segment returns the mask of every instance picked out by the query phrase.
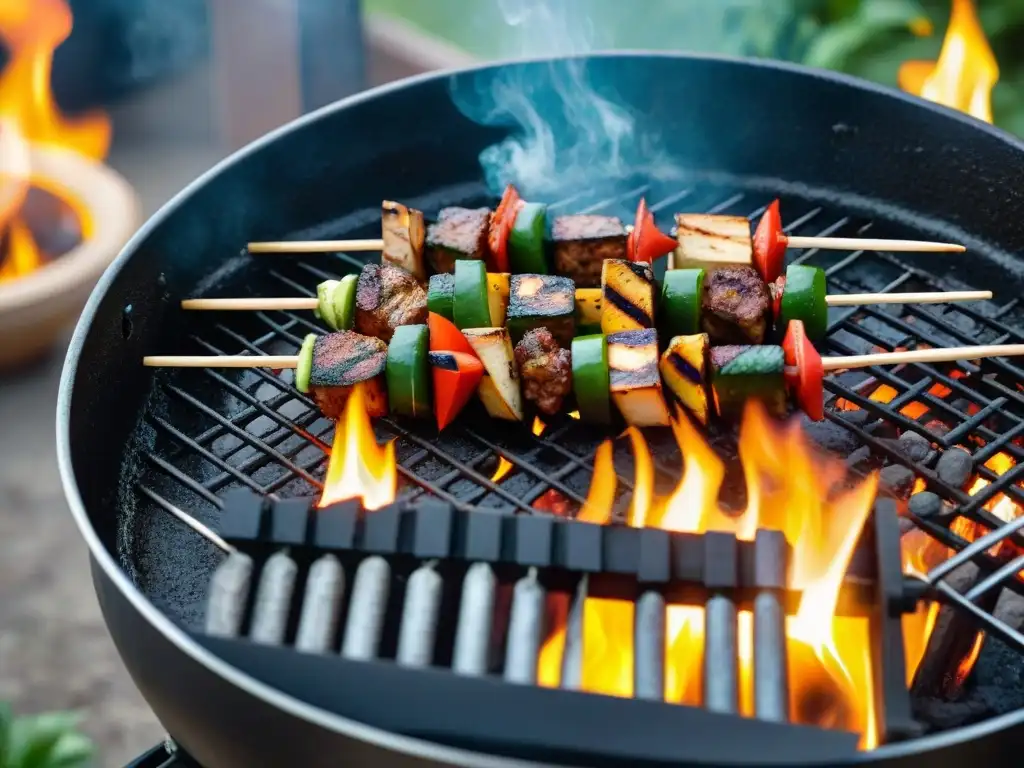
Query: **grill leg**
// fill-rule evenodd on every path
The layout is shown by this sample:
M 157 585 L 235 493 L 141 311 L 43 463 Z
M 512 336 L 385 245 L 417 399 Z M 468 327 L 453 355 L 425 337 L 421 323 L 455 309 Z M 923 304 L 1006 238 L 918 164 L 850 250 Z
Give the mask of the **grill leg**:
M 492 568 L 486 563 L 474 563 L 467 571 L 463 584 L 453 655 L 453 670 L 462 675 L 481 676 L 487 674 L 496 591 L 496 579 Z
M 345 588 L 345 575 L 340 563 L 333 555 L 326 555 L 315 561 L 311 567 L 308 575 L 296 639 L 296 650 L 312 653 L 327 653 L 334 647 L 340 607 Z
M 295 562 L 282 551 L 269 557 L 263 569 L 256 597 L 250 638 L 253 642 L 271 645 L 280 645 L 284 640 L 298 568 Z
M 753 635 L 754 643 L 753 654 L 755 715 L 760 719 L 778 722 L 787 722 L 789 714 L 788 675 L 784 615 L 778 595 L 771 592 L 762 592 L 755 597 L 753 609 Z
M 665 604 L 663 596 L 657 592 L 649 591 L 642 594 L 636 603 L 634 622 L 634 696 L 641 699 L 664 700 L 664 670 L 666 625 Z
M 560 685 L 563 689 L 578 690 L 582 689 L 582 679 L 584 644 L 584 615 L 588 589 L 588 580 L 585 574 L 581 579 L 569 610 L 566 622 L 565 642 L 562 661 Z
M 725 714 L 736 714 L 739 710 L 738 681 L 737 614 L 734 602 L 724 595 L 713 595 L 707 602 L 705 608 L 705 636 L 703 682 L 704 706 L 708 710 Z
M 536 568 L 531 568 L 527 576 L 520 579 L 515 585 L 508 634 L 504 674 L 505 681 L 524 684 L 535 684 L 537 679 L 537 667 L 543 630 L 545 602 L 545 591 L 538 581 Z
M 399 663 L 406 666 L 421 667 L 430 666 L 433 657 L 439 610 L 443 591 L 443 580 L 436 570 L 433 563 L 428 563 L 415 571 L 408 580 L 403 610 L 396 658 Z
M 362 562 L 356 572 L 351 601 L 347 619 L 341 652 L 346 658 L 361 660 L 370 660 L 377 657 L 389 594 L 391 573 L 390 567 L 385 559 L 379 556 L 370 556 Z

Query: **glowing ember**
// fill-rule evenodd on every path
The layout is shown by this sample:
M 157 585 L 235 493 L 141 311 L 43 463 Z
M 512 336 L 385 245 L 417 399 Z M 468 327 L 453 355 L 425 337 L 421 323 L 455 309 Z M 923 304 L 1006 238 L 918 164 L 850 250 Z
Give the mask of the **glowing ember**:
M 362 387 L 357 385 L 346 403 L 342 416 L 337 423 L 322 495 L 319 504 L 320 508 L 347 499 L 359 498 L 366 509 L 377 509 L 394 501 L 397 487 L 397 469 L 394 443 L 378 444 L 365 404 L 365 397 Z
M 999 68 L 979 21 L 973 0 L 953 0 L 950 21 L 937 62 L 909 61 L 901 65 L 898 75 L 899 86 L 904 90 L 932 101 L 960 110 L 986 122 L 992 123 L 991 92 L 999 77 Z
M 798 722 L 861 732 L 861 745 L 869 749 L 877 744 L 867 619 L 834 616 L 842 580 L 875 496 L 877 481 L 873 475 L 849 490 L 836 492 L 837 482 L 846 476 L 841 463 L 824 458 L 808 446 L 798 424 L 780 426 L 755 402 L 747 407 L 740 433 L 740 456 L 748 484 L 747 510 L 734 515 L 719 507 L 718 493 L 726 471 L 723 463 L 688 420 L 675 418 L 673 429 L 685 461 L 683 476 L 675 491 L 665 499 L 654 494 L 649 451 L 639 432 L 630 435 L 637 470 L 629 523 L 687 532 L 728 531 L 750 540 L 758 527 L 782 530 L 793 548 L 792 577 L 803 594 L 797 613 L 787 621 L 793 716 Z M 632 603 L 590 598 L 584 606 L 583 689 L 622 697 L 632 695 Z M 677 606 L 668 610 L 666 634 L 666 700 L 699 705 L 704 632 L 703 609 Z M 591 493 L 580 516 L 592 522 L 610 521 L 614 484 L 610 444 L 599 448 Z M 752 616 L 740 611 L 738 631 L 743 712 L 752 713 Z M 564 625 L 549 636 L 541 655 L 539 677 L 546 685 L 558 685 Z
M 499 462 L 494 474 L 490 477 L 491 482 L 498 483 L 510 474 L 514 469 L 514 465 L 503 456 L 499 456 Z M 535 416 L 532 428 L 532 433 L 536 436 L 540 436 L 546 428 L 546 424 L 542 422 L 540 418 Z
M 90 228 L 87 212 L 65 192 L 52 189 L 53 181 L 33 178 L 29 161 L 29 144 L 57 146 L 97 159 L 105 157 L 110 141 L 110 122 L 104 114 L 94 114 L 70 121 L 61 115 L 52 95 L 50 82 L 53 52 L 71 33 L 72 14 L 64 0 L 3 0 L 0 4 L 0 38 L 9 55 L 8 64 L 0 75 L 0 282 L 18 277 L 38 267 L 44 259 L 27 228 L 17 217 L 29 188 L 34 185 L 48 188 L 71 204 L 82 223 L 83 238 Z

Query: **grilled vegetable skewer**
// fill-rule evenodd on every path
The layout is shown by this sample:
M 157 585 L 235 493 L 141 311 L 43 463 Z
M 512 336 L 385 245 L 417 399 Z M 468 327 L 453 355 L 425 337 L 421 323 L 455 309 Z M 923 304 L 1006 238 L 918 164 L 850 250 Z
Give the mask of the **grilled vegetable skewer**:
M 603 259 L 614 258 L 649 264 L 671 253 L 670 267 L 716 269 L 723 266 L 755 266 L 769 284 L 782 274 L 786 247 L 844 250 L 875 250 L 921 252 L 962 252 L 966 248 L 957 244 L 922 241 L 788 236 L 783 232 L 777 199 L 770 204 L 753 234 L 746 216 L 677 213 L 675 241 L 657 229 L 645 199 L 640 200 L 632 227 L 624 226 L 617 217 L 588 214 L 561 216 L 551 222 L 551 247 L 555 271 L 576 281 L 580 287 L 597 287 Z M 547 206 L 523 201 L 514 187 L 508 184 L 496 209 L 448 207 L 440 211 L 434 224 L 426 225 L 422 212 L 389 200 L 382 203 L 382 238 L 376 239 L 248 243 L 250 253 L 307 253 L 353 251 L 382 251 L 382 263 L 404 268 L 422 282 L 426 280 L 428 263 L 435 272 L 449 272 L 457 259 L 484 259 L 490 272 L 547 273 L 545 238 L 547 227 Z
M 610 259 L 604 266 L 604 288 L 571 288 L 569 278 L 544 275 L 512 275 L 486 272 L 482 261 L 461 259 L 455 263 L 462 277 L 444 273 L 431 276 L 426 294 L 426 309 L 454 321 L 456 282 L 460 284 L 461 308 L 458 324 L 464 327 L 498 327 L 508 324 L 516 340 L 531 327 L 548 326 L 565 346 L 574 333 L 609 332 L 654 327 L 652 308 L 657 305 L 657 326 L 662 338 L 707 331 L 715 343 L 762 343 L 770 326 L 763 281 L 750 266 L 717 269 L 708 280 L 704 269 L 669 270 L 665 276 L 655 303 L 653 276 L 649 264 Z M 835 294 L 825 295 L 825 274 L 820 268 L 793 264 L 769 288 L 776 327 L 781 331 L 790 319 L 802 319 L 812 340 L 819 341 L 827 332 L 827 307 L 898 303 L 943 303 L 992 299 L 990 291 Z M 362 275 L 347 275 L 340 280 L 328 280 L 318 285 L 318 297 L 186 299 L 180 305 L 186 310 L 256 311 L 261 310 L 313 310 L 334 330 L 350 330 L 359 315 L 356 292 Z M 366 284 L 391 284 L 395 303 L 406 306 L 403 312 L 387 314 L 382 324 L 393 332 L 392 323 L 408 318 L 422 322 L 423 302 L 420 289 L 397 268 L 366 265 L 372 273 Z
M 670 422 L 662 393 L 666 389 L 703 424 L 712 408 L 725 419 L 740 412 L 745 400 L 755 396 L 780 416 L 788 393 L 812 420 L 823 419 L 823 377 L 828 371 L 923 362 L 931 363 L 1024 355 L 1024 344 L 972 346 L 821 358 L 806 335 L 802 320 L 791 321 L 783 344 L 710 347 L 704 334 L 674 337 L 659 360 L 656 332 L 652 329 L 624 331 L 605 336 L 578 337 L 572 341 L 572 386 L 583 421 L 604 423 L 610 420 L 610 402 L 614 402 L 628 423 L 638 426 L 662 425 Z M 429 411 L 429 368 L 434 369 L 434 408 L 440 427 L 447 425 L 475 389 L 492 417 L 520 421 L 524 419 L 519 374 L 507 328 L 482 328 L 459 331 L 441 317 L 431 315 L 430 326 L 404 326 L 389 347 L 380 340 L 350 331 L 307 337 L 298 356 L 153 356 L 142 359 L 147 367 L 296 368 L 296 388 L 311 393 L 326 416 L 338 417 L 355 385 L 363 386 L 371 416 L 382 416 L 389 412 L 388 393 L 391 389 L 391 411 L 419 417 Z M 448 346 L 452 351 L 438 351 L 437 345 Z M 439 371 L 448 371 L 450 376 L 436 376 Z M 568 391 L 560 383 L 558 395 Z

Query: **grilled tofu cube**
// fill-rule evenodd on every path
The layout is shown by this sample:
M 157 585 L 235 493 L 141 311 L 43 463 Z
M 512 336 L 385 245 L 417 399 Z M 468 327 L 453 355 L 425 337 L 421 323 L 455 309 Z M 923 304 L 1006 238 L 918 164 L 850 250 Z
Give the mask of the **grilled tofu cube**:
M 626 330 L 636 330 L 654 327 L 654 295 L 655 291 L 653 270 L 649 264 L 609 259 L 604 262 L 601 281 L 602 291 L 601 327 L 602 333 L 609 334 Z
M 763 344 L 769 322 L 771 301 L 768 287 L 754 267 L 720 267 L 705 278 L 701 309 L 701 328 L 708 334 L 713 345 L 742 344 Z
M 607 336 L 611 397 L 627 423 L 634 426 L 666 426 L 670 424 L 670 415 L 663 396 L 659 366 L 659 355 L 657 333 L 651 329 L 618 332 Z
M 392 201 L 382 201 L 382 261 L 404 269 L 413 275 L 421 282 L 425 282 L 427 278 L 424 256 L 425 236 L 424 216 L 422 212 Z
M 748 401 L 754 399 L 760 400 L 770 414 L 781 417 L 785 415 L 787 408 L 787 397 L 785 382 L 785 361 L 782 347 L 771 345 L 729 345 L 711 348 L 710 357 L 711 370 L 710 383 L 716 413 L 724 419 L 739 421 Z
M 660 372 L 665 386 L 674 397 L 698 423 L 704 425 L 708 424 L 709 408 L 708 398 L 705 382 L 708 355 L 710 344 L 707 334 L 679 335 L 671 339 L 660 361 Z
M 721 267 L 734 266 L 748 266 L 752 265 L 753 245 L 750 224 L 746 217 L 700 214 L 675 214 L 678 247 L 671 256 L 670 268 L 682 269 L 691 268 L 703 268 L 709 274 Z
M 440 210 L 437 221 L 428 227 L 426 235 L 426 256 L 435 272 L 448 273 L 453 272 L 455 261 L 461 259 L 483 259 L 487 252 L 487 238 L 490 220 L 490 210 L 486 208 L 470 209 L 458 207 L 451 207 Z
M 339 419 L 355 385 L 363 386 L 368 412 L 372 418 L 388 415 L 388 405 L 385 372 L 388 350 L 387 344 L 380 339 L 351 331 L 343 330 L 318 337 L 314 343 L 308 389 L 325 417 Z
M 512 342 L 507 328 L 501 327 L 463 329 L 462 333 L 469 342 L 484 367 L 484 374 L 479 385 L 478 394 L 490 417 L 520 422 L 523 418 L 523 408 L 520 388 L 518 368 L 515 360 Z
M 557 217 L 552 225 L 553 261 L 558 274 L 571 278 L 578 288 L 599 287 L 604 259 L 627 259 L 627 231 L 618 217 L 580 214 Z
M 506 324 L 511 334 L 513 342 L 517 343 L 527 331 L 544 326 L 563 347 L 569 347 L 575 331 L 575 287 L 573 281 L 566 277 L 532 274 L 512 275 Z

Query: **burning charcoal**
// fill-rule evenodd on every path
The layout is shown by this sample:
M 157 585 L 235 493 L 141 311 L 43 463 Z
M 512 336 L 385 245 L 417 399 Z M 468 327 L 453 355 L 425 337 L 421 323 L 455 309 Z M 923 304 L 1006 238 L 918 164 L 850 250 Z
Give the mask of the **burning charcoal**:
M 993 637 L 988 637 L 983 645 L 973 672 L 974 695 L 969 698 L 978 698 L 986 703 L 989 713 L 996 715 L 1024 709 L 1024 667 L 1021 663 L 1018 650 Z
M 1015 630 L 1019 630 L 1024 627 L 1024 597 L 1010 589 L 1003 589 L 994 612 L 995 617 L 1002 621 Z
M 921 698 L 913 701 L 913 711 L 915 718 L 926 724 L 933 731 L 943 731 L 983 720 L 990 714 L 987 704 L 981 698 L 969 698 L 963 701 L 951 702 L 938 698 Z
M 805 415 L 801 415 L 803 432 L 823 449 L 839 456 L 844 457 L 849 455 L 862 446 L 859 438 L 850 431 L 839 424 L 829 421 L 812 421 Z
M 872 452 L 868 446 L 861 446 L 852 452 L 847 456 L 845 461 L 848 468 L 854 471 L 864 471 L 868 470 L 873 462 Z
M 897 442 L 897 448 L 904 456 L 912 461 L 920 463 L 925 462 L 929 456 L 932 450 L 930 442 L 925 438 L 917 433 L 912 431 L 907 431 L 902 434 Z
M 82 231 L 80 219 L 72 207 L 67 201 L 45 190 L 34 186 L 30 188 L 19 212 L 38 246 L 50 258 L 56 258 L 68 252 L 82 241 Z
M 941 455 L 936 466 L 936 472 L 941 480 L 951 486 L 965 489 L 969 483 L 973 473 L 973 460 L 971 455 L 960 447 L 952 447 Z
M 909 498 L 914 485 L 915 475 L 909 468 L 901 465 L 890 465 L 881 470 L 879 479 L 881 487 L 897 498 L 902 499 Z
M 949 432 L 949 427 L 941 421 L 936 420 L 932 420 L 925 425 L 925 429 L 939 440 Z
M 898 517 L 899 523 L 900 537 L 904 536 L 916 528 L 916 526 L 910 518 L 904 516 Z M 912 501 L 915 497 L 911 497 Z
M 855 410 L 844 410 L 838 411 L 840 418 L 845 421 L 856 426 L 863 427 L 868 423 L 870 416 L 869 412 L 861 409 Z
M 926 519 L 937 516 L 942 512 L 943 506 L 942 499 L 934 493 L 925 491 L 913 495 L 910 499 L 908 508 L 910 512 L 919 518 Z

